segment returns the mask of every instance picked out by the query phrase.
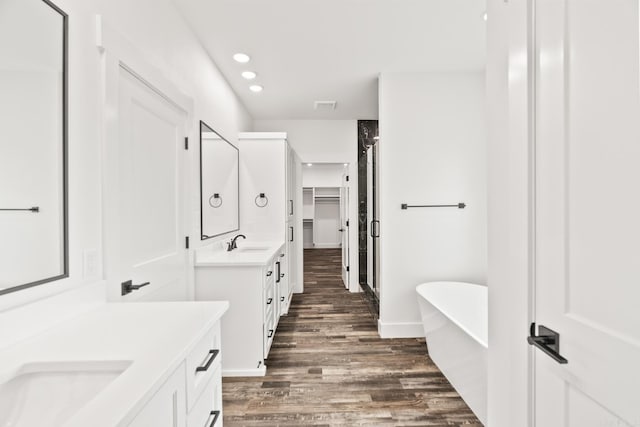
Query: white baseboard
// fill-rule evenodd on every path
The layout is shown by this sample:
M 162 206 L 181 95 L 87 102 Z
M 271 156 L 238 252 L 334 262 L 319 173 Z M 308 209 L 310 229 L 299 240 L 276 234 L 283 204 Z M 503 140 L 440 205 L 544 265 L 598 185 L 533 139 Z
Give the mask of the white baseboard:
M 266 366 L 262 365 L 260 368 L 239 370 L 233 369 L 232 370 L 224 369 L 222 371 L 222 377 L 247 377 L 266 376 Z
M 309 249 L 339 249 L 341 248 L 340 244 L 330 243 L 314 243 L 313 247 Z
M 378 331 L 381 338 L 419 338 L 425 336 L 422 323 L 418 322 L 409 322 L 389 323 L 378 320 Z

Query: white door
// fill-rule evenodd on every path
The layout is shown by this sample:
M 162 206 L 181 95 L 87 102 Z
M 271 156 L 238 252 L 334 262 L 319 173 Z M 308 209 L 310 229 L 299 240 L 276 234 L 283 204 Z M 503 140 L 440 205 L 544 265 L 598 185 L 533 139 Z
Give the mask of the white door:
M 187 262 L 184 188 L 186 171 L 185 164 L 186 158 L 185 143 L 187 114 L 173 102 L 125 69 L 120 66 L 118 80 L 118 133 L 117 144 L 111 139 L 107 145 L 106 177 L 107 197 L 106 203 L 107 217 L 105 230 L 107 271 L 107 276 L 111 299 L 118 299 L 122 283 L 129 281 L 134 285 L 150 284 L 123 296 L 121 300 L 186 300 L 186 272 Z
M 345 288 L 349 290 L 349 220 L 348 216 L 349 202 L 349 188 L 346 182 L 346 174 L 343 178 L 343 187 L 340 188 L 340 225 L 342 256 L 342 277 Z
M 536 5 L 536 114 L 535 285 L 535 321 L 560 334 L 559 354 L 568 361 L 563 365 L 539 349 L 534 350 L 535 384 L 535 426 L 612 427 L 640 425 L 640 122 L 639 16 L 638 0 L 537 0 Z

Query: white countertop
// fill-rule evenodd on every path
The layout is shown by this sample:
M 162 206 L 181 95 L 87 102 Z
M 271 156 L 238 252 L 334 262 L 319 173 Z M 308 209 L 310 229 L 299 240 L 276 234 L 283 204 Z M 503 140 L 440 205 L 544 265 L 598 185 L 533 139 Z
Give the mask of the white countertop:
M 110 427 L 127 425 L 144 405 L 162 385 L 185 358 L 190 350 L 228 309 L 229 302 L 215 302 L 110 303 L 58 325 L 45 332 L 5 349 L 0 352 L 0 381 L 28 363 L 71 361 L 132 361 L 130 366 L 76 414 L 65 426 L 72 427 Z
M 266 242 L 254 241 L 250 242 L 238 241 L 237 244 L 238 248 L 229 252 L 223 249 L 218 248 L 206 247 L 197 250 L 195 254 L 195 267 L 204 267 L 221 266 L 225 267 L 236 266 L 266 266 L 275 254 L 283 250 L 284 242 L 264 241 Z M 257 248 L 261 250 L 254 250 Z

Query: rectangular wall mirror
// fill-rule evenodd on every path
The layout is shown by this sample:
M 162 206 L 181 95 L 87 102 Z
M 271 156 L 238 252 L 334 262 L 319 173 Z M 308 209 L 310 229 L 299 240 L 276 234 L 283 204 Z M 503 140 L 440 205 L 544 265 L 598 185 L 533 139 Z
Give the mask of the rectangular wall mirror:
M 239 230 L 239 149 L 233 145 L 217 133 L 201 120 L 200 125 L 200 174 L 201 208 L 201 239 L 203 240 Z
M 67 169 L 67 15 L 48 0 L 0 0 L 0 295 L 68 277 Z

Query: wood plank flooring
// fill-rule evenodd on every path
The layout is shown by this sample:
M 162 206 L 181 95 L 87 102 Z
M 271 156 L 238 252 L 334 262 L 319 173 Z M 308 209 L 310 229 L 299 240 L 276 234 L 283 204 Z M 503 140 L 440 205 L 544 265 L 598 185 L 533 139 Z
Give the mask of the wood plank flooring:
M 223 378 L 224 426 L 451 426 L 482 427 L 480 423 L 428 356 L 424 339 L 380 339 L 377 333 L 377 326 L 360 294 L 352 294 L 345 290 L 341 278 L 341 250 L 315 249 L 305 251 L 305 292 L 294 296 L 288 315 L 281 318 L 267 364 L 266 377 L 240 378 Z

